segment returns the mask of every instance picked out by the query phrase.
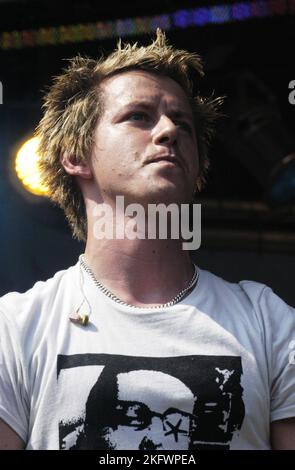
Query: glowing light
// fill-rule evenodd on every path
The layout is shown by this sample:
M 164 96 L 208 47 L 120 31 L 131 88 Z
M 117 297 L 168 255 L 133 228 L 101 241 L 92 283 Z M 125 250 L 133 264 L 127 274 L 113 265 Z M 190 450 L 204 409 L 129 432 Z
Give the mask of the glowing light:
M 233 5 L 232 7 L 232 11 L 233 19 L 237 21 L 242 21 L 251 18 L 251 7 L 250 3 L 244 2 L 246 3 L 238 3 Z
M 225 5 L 226 6 L 220 6 L 212 7 L 211 14 L 211 19 L 212 23 L 224 23 L 230 21 L 231 17 L 231 14 L 230 7 Z
M 41 184 L 40 177 L 38 169 L 38 161 L 39 157 L 37 153 L 38 139 L 36 138 L 31 138 L 23 144 L 17 153 L 15 161 L 15 169 L 17 176 L 22 183 L 26 190 L 36 195 L 41 196 L 45 196 L 48 192 L 48 188 Z
M 164 14 L 163 14 L 161 15 L 160 15 L 153 17 L 150 24 L 151 28 L 151 30 L 156 31 L 156 30 L 158 27 L 163 29 L 164 30 L 171 29 L 170 18 L 168 15 Z
M 174 24 L 177 27 L 181 28 L 185 28 L 193 24 L 193 16 L 191 11 L 189 10 L 180 10 L 178 11 L 177 11 L 173 14 Z
M 251 9 L 252 17 L 265 17 L 270 15 L 270 5 L 266 1 L 260 0 L 261 1 L 253 2 L 252 1 Z
M 170 13 L 154 16 L 120 19 L 113 21 L 68 25 L 63 25 L 32 30 L 6 32 L 0 33 L 0 49 L 18 49 L 28 47 L 36 47 L 48 45 L 57 45 L 67 43 L 75 43 L 115 37 L 150 33 L 160 27 L 166 31 L 177 28 L 184 28 L 196 25 L 201 27 L 210 24 L 233 22 L 249 20 L 256 18 L 260 18 L 295 13 L 295 0 L 254 0 L 252 1 L 245 1 L 231 2 L 231 5 L 220 4 L 209 7 L 201 7 L 190 10 L 183 9 Z
M 210 13 L 210 9 L 208 8 L 199 8 L 192 10 L 193 18 L 193 23 L 199 26 L 203 26 L 209 23 L 210 23 L 211 14 Z

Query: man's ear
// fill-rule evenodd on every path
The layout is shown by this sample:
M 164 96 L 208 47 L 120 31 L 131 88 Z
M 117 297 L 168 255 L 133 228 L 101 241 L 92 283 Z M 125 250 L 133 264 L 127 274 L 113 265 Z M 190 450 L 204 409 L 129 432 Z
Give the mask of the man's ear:
M 76 156 L 71 155 L 66 152 L 64 152 L 61 157 L 61 162 L 64 168 L 67 173 L 73 176 L 78 176 L 84 179 L 91 179 L 92 177 L 92 172 L 89 161 L 84 162 L 78 161 L 77 160 Z

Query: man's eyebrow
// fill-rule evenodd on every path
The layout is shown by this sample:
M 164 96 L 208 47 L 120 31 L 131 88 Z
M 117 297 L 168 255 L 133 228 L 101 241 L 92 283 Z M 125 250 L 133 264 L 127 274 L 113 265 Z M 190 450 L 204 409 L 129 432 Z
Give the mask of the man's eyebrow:
M 141 100 L 137 100 L 131 101 L 128 103 L 122 105 L 118 111 L 119 113 L 124 112 L 137 107 L 140 108 L 148 110 L 154 107 L 155 105 L 153 101 L 148 101 L 143 99 Z M 192 122 L 193 120 L 193 114 L 192 114 L 181 109 L 170 109 L 172 110 L 168 113 L 174 118 L 179 119 L 185 119 Z
M 139 109 L 149 111 L 153 108 L 153 103 L 146 100 L 135 100 L 118 106 L 113 115 L 113 119 L 115 119 L 115 120 L 120 117 L 120 118 L 127 113 L 133 110 Z
M 173 110 L 172 109 L 171 114 L 173 117 L 178 119 L 179 117 L 180 119 L 184 118 L 190 121 L 193 121 L 193 115 L 185 111 L 181 110 Z
M 123 105 L 122 104 L 122 109 L 127 109 L 135 107 L 150 108 L 154 106 L 154 104 L 152 101 L 142 100 L 135 100 L 130 102 Z

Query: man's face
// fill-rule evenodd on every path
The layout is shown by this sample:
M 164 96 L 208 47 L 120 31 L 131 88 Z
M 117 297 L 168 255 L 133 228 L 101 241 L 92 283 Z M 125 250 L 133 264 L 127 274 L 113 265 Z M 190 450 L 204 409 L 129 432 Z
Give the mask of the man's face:
M 118 395 L 114 413 L 115 426 L 104 428 L 103 436 L 107 446 L 111 449 L 121 450 L 126 449 L 187 449 L 189 444 L 190 422 L 190 415 L 193 411 L 194 397 L 191 391 L 179 379 L 158 371 L 141 370 L 118 374 Z
M 142 71 L 129 71 L 107 79 L 100 85 L 104 95 L 104 112 L 95 129 L 94 144 L 91 161 L 95 184 L 95 193 L 98 201 L 110 202 L 115 201 L 116 195 L 125 195 L 125 203 L 181 203 L 190 202 L 195 188 L 199 167 L 197 143 L 191 107 L 183 90 L 174 80 Z

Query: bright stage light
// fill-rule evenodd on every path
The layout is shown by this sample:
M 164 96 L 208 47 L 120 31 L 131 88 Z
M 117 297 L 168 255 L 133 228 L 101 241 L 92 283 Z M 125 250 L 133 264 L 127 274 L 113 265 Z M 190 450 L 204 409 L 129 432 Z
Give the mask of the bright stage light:
M 15 161 L 15 169 L 17 176 L 22 183 L 26 190 L 33 194 L 40 196 L 45 196 L 48 192 L 48 188 L 40 183 L 40 177 L 38 169 L 38 161 L 39 157 L 37 153 L 38 139 L 35 137 L 26 141 L 21 147 L 17 153 Z

